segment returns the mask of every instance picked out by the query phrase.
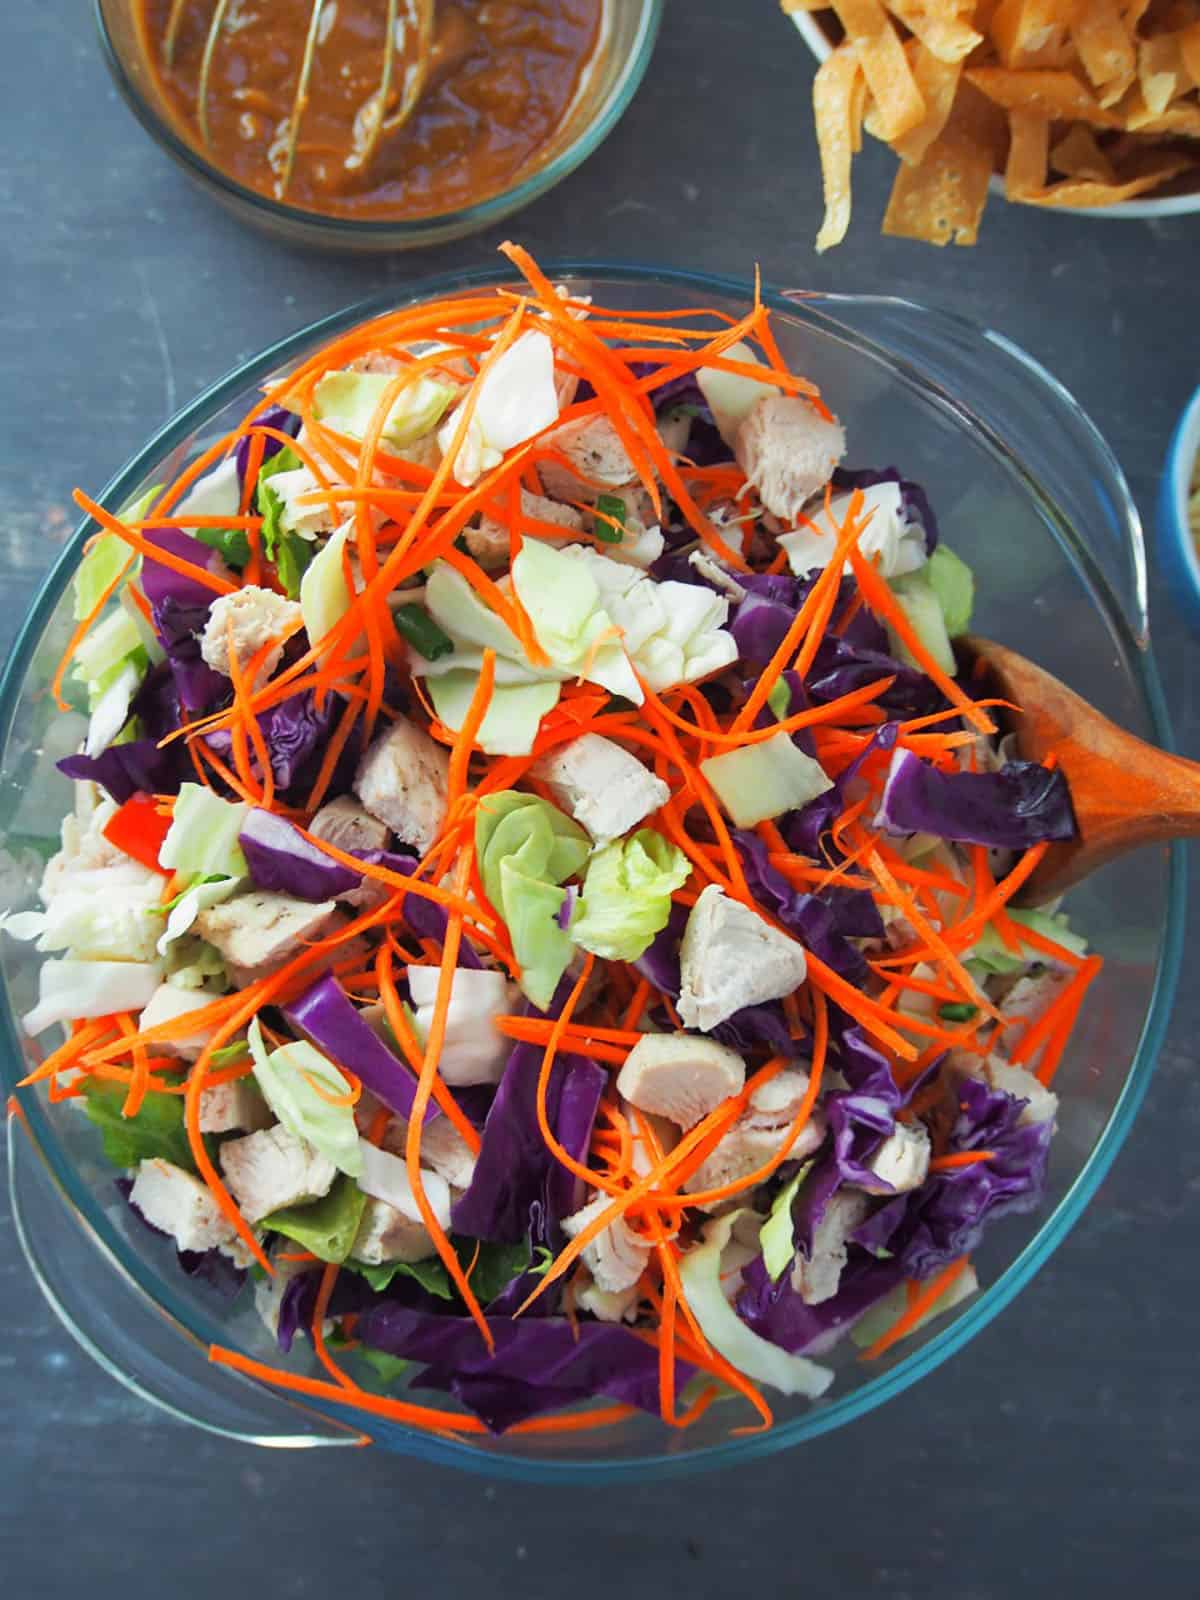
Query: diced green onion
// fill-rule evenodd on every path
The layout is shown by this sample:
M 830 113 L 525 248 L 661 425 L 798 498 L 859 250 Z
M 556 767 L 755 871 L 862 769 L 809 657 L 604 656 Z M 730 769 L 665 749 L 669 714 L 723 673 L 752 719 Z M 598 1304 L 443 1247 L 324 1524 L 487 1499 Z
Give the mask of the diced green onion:
M 947 1003 L 939 1007 L 939 1017 L 945 1021 L 954 1022 L 968 1022 L 978 1014 L 978 1007 L 964 1003 Z
M 598 540 L 608 543 L 620 543 L 624 536 L 624 524 L 628 514 L 625 500 L 618 496 L 602 494 L 596 500 L 594 534 Z
M 393 614 L 397 628 L 409 643 L 427 660 L 436 660 L 454 652 L 454 641 L 423 608 L 415 604 L 407 604 L 399 607 Z

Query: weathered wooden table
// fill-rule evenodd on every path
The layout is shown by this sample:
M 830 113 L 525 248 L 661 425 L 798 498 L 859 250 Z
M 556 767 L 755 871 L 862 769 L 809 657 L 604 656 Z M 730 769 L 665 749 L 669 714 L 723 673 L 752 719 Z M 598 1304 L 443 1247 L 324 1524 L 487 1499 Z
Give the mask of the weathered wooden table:
M 1186 965 L 1174 1021 L 1139 1123 L 1087 1217 L 1028 1291 L 956 1360 L 863 1423 L 740 1473 L 622 1491 L 493 1486 L 368 1452 L 255 1454 L 185 1430 L 135 1403 L 76 1349 L 41 1302 L 0 1212 L 0 1574 L 12 1597 L 253 1596 L 516 1595 L 868 1595 L 887 1600 L 1009 1600 L 1009 1596 L 1180 1597 L 1197 1592 L 1200 1387 L 1196 1382 L 1200 990 Z M 510 226 L 536 252 L 667 261 L 746 275 L 756 257 L 774 283 L 905 293 L 986 320 L 1036 353 L 1081 399 L 1119 453 L 1148 522 L 1172 421 L 1200 376 L 1200 216 L 1156 225 L 1091 221 L 993 204 L 978 250 L 945 252 L 876 236 L 892 160 L 882 149 L 863 155 L 851 241 L 821 261 L 810 250 L 819 214 L 819 177 L 809 115 L 810 62 L 771 0 L 671 0 L 650 74 L 625 121 L 586 166 Z M 7 7 L 0 164 L 0 651 L 73 523 L 68 491 L 78 482 L 95 490 L 172 411 L 253 351 L 314 317 L 405 277 L 489 257 L 495 237 L 390 261 L 313 258 L 247 233 L 198 193 L 145 139 L 109 86 L 83 5 L 65 0 Z M 1156 646 L 1182 749 L 1200 750 L 1192 641 L 1159 581 L 1154 590 Z

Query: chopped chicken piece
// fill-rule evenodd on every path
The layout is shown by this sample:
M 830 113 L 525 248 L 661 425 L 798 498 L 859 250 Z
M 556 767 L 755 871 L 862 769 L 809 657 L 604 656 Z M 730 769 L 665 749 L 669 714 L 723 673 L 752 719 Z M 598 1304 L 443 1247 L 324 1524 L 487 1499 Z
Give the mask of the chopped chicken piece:
M 246 1220 L 253 1223 L 285 1207 L 307 1204 L 324 1196 L 332 1186 L 336 1173 L 335 1165 L 305 1142 L 278 1124 L 267 1129 L 225 1142 L 220 1146 L 219 1159 L 226 1180 Z
M 624 1291 L 616 1292 L 603 1290 L 582 1270 L 573 1294 L 576 1310 L 593 1314 L 598 1320 L 613 1323 L 636 1320 L 638 1296 L 636 1282 Z
M 484 514 L 477 527 L 468 527 L 463 531 L 468 551 L 487 571 L 507 569 L 510 563 L 510 533 L 507 525 Z M 564 529 L 562 541 L 548 535 L 546 541 L 554 545 L 568 542 L 571 536 L 584 528 L 584 517 L 576 508 L 522 488 L 520 492 L 520 511 L 522 520 L 529 519 L 560 526 Z
M 669 786 L 650 771 L 643 762 L 615 742 L 596 734 L 586 734 L 546 754 L 536 765 L 531 774 L 548 784 L 557 803 L 585 828 L 596 843 L 603 844 L 625 835 L 666 802 L 670 794 Z
M 878 1188 L 864 1184 L 860 1186 L 876 1193 L 899 1193 L 917 1189 L 923 1184 L 928 1173 L 931 1151 L 929 1134 L 922 1124 L 899 1124 L 866 1165 L 879 1181 Z
M 546 495 L 558 501 L 593 503 L 598 494 L 618 489 L 635 481 L 638 473 L 612 421 L 605 415 L 595 415 L 564 423 L 543 437 L 541 444 L 565 458 L 566 466 L 551 460 L 541 460 L 538 470 Z
M 679 1016 L 686 1026 L 708 1032 L 744 1007 L 783 997 L 803 983 L 808 965 L 802 945 L 778 931 L 744 904 L 727 896 L 719 886 L 711 883 L 703 890 L 689 916 L 680 951 L 682 988 L 678 1004 Z
M 862 1192 L 847 1189 L 837 1192 L 827 1203 L 821 1219 L 814 1229 L 811 1256 L 806 1258 L 803 1251 L 798 1251 L 791 1275 L 791 1284 L 807 1305 L 815 1305 L 830 1299 L 836 1294 L 847 1259 L 847 1246 L 850 1235 L 866 1216 L 871 1202 Z
M 201 1133 L 257 1132 L 271 1125 L 272 1115 L 255 1083 L 245 1078 L 202 1089 L 200 1103 L 199 1122 Z
M 390 1261 L 413 1262 L 427 1259 L 437 1253 L 429 1232 L 421 1221 L 412 1219 L 385 1201 L 369 1198 L 364 1209 L 362 1219 L 351 1250 L 353 1258 L 370 1265 L 378 1265 Z
M 373 741 L 360 762 L 354 788 L 367 811 L 383 822 L 405 843 L 415 846 L 422 854 L 429 849 L 441 828 L 446 814 L 449 756 L 423 729 L 400 717 L 387 730 Z
M 230 677 L 229 645 L 231 636 L 239 671 L 244 673 L 255 655 L 271 641 L 278 641 L 260 665 L 257 676 L 259 682 L 269 678 L 278 666 L 286 633 L 294 632 L 302 617 L 300 605 L 270 590 L 254 585 L 245 585 L 231 594 L 221 595 L 213 601 L 201 640 L 201 654 L 206 664 L 219 673 Z
M 345 852 L 387 850 L 390 840 L 390 830 L 386 823 L 374 816 L 350 795 L 344 795 L 321 807 L 312 818 L 309 829 L 313 836 Z
M 334 901 L 311 903 L 286 894 L 250 890 L 198 913 L 194 930 L 217 949 L 232 967 L 259 973 L 277 968 L 324 932 L 338 910 Z
M 745 1062 L 736 1052 L 716 1042 L 684 1033 L 644 1035 L 632 1048 L 619 1073 L 616 1086 L 618 1093 L 637 1108 L 666 1118 L 686 1130 L 692 1127 L 730 1096 L 740 1093 L 745 1081 Z
M 439 1075 L 446 1084 L 457 1086 L 499 1082 L 513 1045 L 494 1027 L 495 1018 L 512 1010 L 518 995 L 502 971 L 459 968 L 454 973 L 444 1039 L 438 1065 Z M 407 970 L 418 1038 L 423 1042 L 433 1021 L 440 968 L 413 966 Z
M 583 1248 L 582 1258 L 591 1273 L 597 1287 L 607 1293 L 619 1294 L 636 1284 L 645 1268 L 652 1246 L 633 1231 L 624 1219 L 619 1217 Z M 563 1227 L 568 1236 L 574 1238 L 598 1217 L 611 1204 L 611 1196 L 599 1194 L 580 1210 L 563 1221 Z
M 1019 1126 L 1054 1121 L 1059 1097 L 1040 1083 L 1033 1073 L 994 1054 L 983 1058 L 964 1051 L 951 1051 L 949 1060 L 952 1070 L 981 1079 L 994 1089 L 1028 1102 L 1019 1118 Z
M 827 484 L 845 449 L 845 433 L 837 419 L 826 421 L 806 398 L 773 394 L 760 399 L 737 429 L 736 458 L 749 483 L 757 489 L 764 507 L 792 527 L 803 505 Z
M 169 983 L 162 983 L 156 990 L 139 1016 L 139 1031 L 145 1031 L 211 1005 L 216 997 L 212 994 L 199 990 L 185 990 Z M 179 1056 L 186 1060 L 195 1060 L 208 1042 L 215 1028 L 207 1028 L 185 1037 L 159 1041 L 154 1046 L 154 1052 Z
M 139 1163 L 129 1201 L 152 1226 L 172 1236 L 179 1250 L 201 1252 L 229 1245 L 236 1237 L 234 1228 L 224 1215 L 207 1186 L 195 1176 L 163 1159 L 153 1158 Z

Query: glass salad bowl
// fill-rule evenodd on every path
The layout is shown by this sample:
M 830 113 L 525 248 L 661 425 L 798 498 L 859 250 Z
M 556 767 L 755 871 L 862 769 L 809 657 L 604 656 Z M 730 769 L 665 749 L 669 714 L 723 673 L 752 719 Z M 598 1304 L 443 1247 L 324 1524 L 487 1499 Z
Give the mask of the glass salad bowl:
M 848 1341 L 833 1354 L 836 1383 L 819 1403 L 776 1397 L 776 1427 L 763 1434 L 734 1434 L 748 1419 L 736 1402 L 718 1404 L 684 1433 L 643 1415 L 605 1430 L 456 1442 L 269 1389 L 206 1360 L 212 1342 L 266 1362 L 281 1360 L 246 1293 L 231 1305 L 178 1270 L 171 1245 L 142 1228 L 121 1199 L 93 1128 L 83 1117 L 14 1085 L 41 1057 L 15 1021 L 34 1000 L 37 960 L 26 947 L 5 940 L 0 1083 L 7 1092 L 11 1198 L 18 1239 L 41 1286 L 70 1331 L 116 1378 L 176 1416 L 221 1434 L 266 1446 L 353 1446 L 366 1432 L 381 1448 L 510 1478 L 658 1476 L 720 1465 L 794 1445 L 863 1415 L 961 1349 L 1029 1281 L 1080 1215 L 1125 1137 L 1146 1087 L 1170 1007 L 1181 949 L 1184 879 L 1178 850 L 1118 861 L 1071 894 L 1073 922 L 1106 960 L 1054 1085 L 1062 1096 L 1044 1206 L 1034 1215 L 1006 1218 L 989 1232 L 975 1257 L 982 1291 L 869 1365 Z M 974 566 L 979 586 L 975 628 L 1037 659 L 1133 733 L 1163 745 L 1170 740 L 1149 644 L 1143 541 L 1138 516 L 1117 463 L 1073 398 L 1028 356 L 996 334 L 897 298 L 769 293 L 776 335 L 789 366 L 813 378 L 848 428 L 850 465 L 896 463 L 927 487 L 948 542 Z M 92 524 L 84 523 L 47 581 L 6 665 L 0 692 L 0 826 L 9 905 L 29 904 L 72 794 L 54 761 L 75 746 L 80 726 L 54 712 L 47 682 L 72 625 L 68 583 Z M 260 387 L 355 321 L 398 304 L 393 294 L 299 331 L 212 387 L 151 440 L 101 496 L 113 509 L 172 474 L 250 406 Z M 747 284 L 679 271 L 567 262 L 546 269 L 609 306 L 647 310 L 692 304 L 743 314 L 751 293 Z M 410 300 L 506 279 L 504 268 L 415 283 Z M 289 1363 L 306 1374 L 312 1353 L 298 1340 Z

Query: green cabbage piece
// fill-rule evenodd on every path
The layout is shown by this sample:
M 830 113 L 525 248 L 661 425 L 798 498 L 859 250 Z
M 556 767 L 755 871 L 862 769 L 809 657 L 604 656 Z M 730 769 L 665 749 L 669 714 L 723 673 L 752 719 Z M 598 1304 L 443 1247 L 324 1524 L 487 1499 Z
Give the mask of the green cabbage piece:
M 799 809 L 834 786 L 819 762 L 799 749 L 785 731 L 766 740 L 721 752 L 701 762 L 701 771 L 730 817 L 739 828 L 749 828 L 792 809 Z
M 974 578 L 971 568 L 944 544 L 938 544 L 925 567 L 925 574 L 942 610 L 948 635 L 954 637 L 966 632 L 969 626 L 973 609 L 975 588 Z
M 889 585 L 919 640 L 935 663 L 951 677 L 958 671 L 942 606 L 925 568 L 891 580 Z M 919 666 L 912 653 L 889 625 L 890 648 L 893 655 L 910 666 Z
M 334 532 L 320 551 L 309 563 L 300 581 L 299 596 L 303 620 L 309 643 L 315 645 L 328 634 L 350 607 L 352 595 L 343 570 L 343 553 L 349 533 L 348 527 L 342 527 Z
M 248 877 L 248 867 L 238 841 L 240 830 L 250 810 L 246 803 L 224 801 L 200 785 L 184 783 L 175 802 L 172 823 L 159 853 L 160 865 L 191 878 Z
M 288 1207 L 263 1218 L 260 1226 L 265 1230 L 284 1235 L 326 1262 L 341 1264 L 349 1255 L 360 1225 L 367 1198 L 350 1177 L 342 1174 L 336 1180 L 326 1196 L 308 1205 Z
M 548 1005 L 574 951 L 575 942 L 555 921 L 567 895 L 559 885 L 582 869 L 591 844 L 583 828 L 542 798 L 510 790 L 486 796 L 477 808 L 475 846 L 481 879 L 488 899 L 506 924 L 520 970 L 520 988 L 542 1010 Z
M 764 1264 L 773 1282 L 778 1280 L 791 1263 L 795 1254 L 794 1229 L 792 1205 L 801 1183 L 812 1165 L 807 1162 L 776 1196 L 767 1219 L 762 1225 L 759 1235 Z
M 484 753 L 491 755 L 526 755 L 531 753 L 542 717 L 556 705 L 561 691 L 559 681 L 494 685 L 488 708 L 474 741 Z M 438 718 L 451 731 L 457 732 L 465 721 L 478 684 L 478 671 L 457 669 L 440 676 L 429 676 L 425 681 Z
M 692 868 L 686 856 L 654 829 L 647 828 L 597 849 L 588 862 L 582 895 L 570 925 L 570 934 L 581 947 L 607 960 L 633 961 L 640 957 L 669 920 L 672 893 L 686 882 Z
M 1037 952 L 1011 952 L 990 923 L 984 927 L 972 948 L 965 953 L 964 959 L 981 970 L 982 975 L 1020 972 L 1030 965 L 1031 961 L 1039 959 Z M 1087 951 L 1087 941 L 1071 929 L 1066 914 L 1016 908 L 1010 906 L 1005 908 L 1010 919 L 1060 944 L 1076 955 L 1083 956 Z
M 395 381 L 396 374 L 373 373 L 339 370 L 326 373 L 316 385 L 313 397 L 315 415 L 336 430 L 359 440 L 363 439 L 388 387 Z M 391 406 L 382 434 L 383 442 L 394 447 L 405 447 L 435 428 L 458 391 L 457 385 L 422 374 L 401 392 Z
M 640 705 L 644 697 L 611 616 L 602 603 L 599 587 L 584 561 L 574 560 L 542 541 L 526 539 L 512 566 L 512 586 L 529 616 L 535 637 L 556 666 Z
M 834 1377 L 832 1371 L 802 1356 L 791 1355 L 754 1332 L 742 1320 L 726 1298 L 721 1283 L 721 1257 L 742 1210 L 713 1219 L 704 1229 L 701 1243 L 685 1253 L 680 1259 L 679 1272 L 688 1303 L 707 1341 L 736 1368 L 752 1380 L 771 1386 L 786 1394 L 801 1394 L 815 1399 L 825 1392 Z
M 99 601 L 101 595 L 117 576 L 131 552 L 128 544 L 114 533 L 103 532 L 94 539 L 79 565 L 74 578 L 74 618 L 78 621 L 89 615 Z M 119 516 L 126 521 L 140 521 L 161 491 L 162 485 L 156 485 L 125 506 Z M 140 565 L 140 557 L 130 568 L 130 576 L 135 575 Z
M 329 1059 L 305 1040 L 289 1044 L 267 1053 L 258 1017 L 251 1022 L 247 1037 L 254 1064 L 253 1074 L 272 1112 L 287 1130 L 304 1140 L 346 1174 L 355 1178 L 363 1172 L 363 1159 L 352 1104 L 332 1104 L 314 1086 L 313 1080 L 332 1095 L 345 1097 L 347 1087 L 345 1078 Z

